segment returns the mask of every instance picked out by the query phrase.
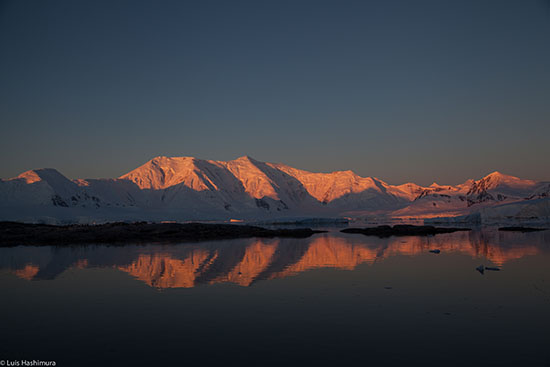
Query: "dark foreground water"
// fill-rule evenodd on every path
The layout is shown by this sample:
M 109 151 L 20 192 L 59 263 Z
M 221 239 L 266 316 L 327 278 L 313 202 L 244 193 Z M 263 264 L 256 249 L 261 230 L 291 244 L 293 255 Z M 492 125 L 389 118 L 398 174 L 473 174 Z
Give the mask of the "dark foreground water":
M 305 239 L 237 240 L 175 245 L 124 246 L 28 247 L 0 248 L 0 360 L 55 360 L 58 366 L 209 366 L 320 366 L 409 366 L 413 365 L 464 366 L 550 366 L 550 231 L 522 234 L 485 231 L 463 232 L 424 238 L 410 237 L 382 239 L 332 232 Z M 476 272 L 478 265 L 500 267 L 500 271 Z M 441 249 L 441 254 L 429 253 L 430 249 Z

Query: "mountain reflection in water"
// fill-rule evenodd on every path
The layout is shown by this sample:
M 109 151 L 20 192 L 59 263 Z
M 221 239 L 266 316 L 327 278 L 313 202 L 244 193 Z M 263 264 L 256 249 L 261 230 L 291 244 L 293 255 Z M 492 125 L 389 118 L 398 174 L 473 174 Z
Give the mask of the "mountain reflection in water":
M 439 235 L 431 237 L 393 237 L 382 239 L 357 235 L 346 235 L 335 232 L 317 235 L 307 239 L 260 239 L 217 241 L 192 244 L 168 245 L 141 245 L 109 246 L 97 245 L 66 247 L 16 247 L 0 249 L 0 269 L 9 271 L 21 278 L 29 280 L 43 280 L 55 278 L 69 268 L 111 267 L 116 268 L 155 288 L 191 288 L 202 284 L 233 283 L 242 286 L 250 286 L 259 281 L 286 277 L 317 268 L 332 268 L 352 270 L 359 264 L 372 264 L 394 256 L 416 256 L 429 253 L 430 249 L 441 249 L 440 256 L 450 253 L 466 255 L 501 267 L 513 260 L 547 251 L 550 238 L 548 231 L 529 234 L 503 233 L 492 230 L 483 230 Z

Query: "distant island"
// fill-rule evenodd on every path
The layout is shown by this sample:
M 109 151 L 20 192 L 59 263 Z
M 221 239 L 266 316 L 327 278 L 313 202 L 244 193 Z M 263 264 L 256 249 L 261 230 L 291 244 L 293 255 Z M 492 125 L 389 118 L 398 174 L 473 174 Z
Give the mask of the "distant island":
M 357 228 L 347 228 L 340 231 L 344 233 L 357 233 L 370 236 L 386 237 L 393 236 L 420 236 L 433 235 L 445 233 L 450 233 L 460 231 L 470 231 L 470 228 L 456 228 L 442 227 L 426 226 L 404 225 L 394 225 L 393 227 L 388 225 L 382 225 L 377 227 Z
M 499 231 L 518 232 L 526 233 L 527 232 L 534 232 L 547 230 L 549 228 L 541 228 L 525 227 L 514 226 L 510 227 L 501 227 L 498 229 Z

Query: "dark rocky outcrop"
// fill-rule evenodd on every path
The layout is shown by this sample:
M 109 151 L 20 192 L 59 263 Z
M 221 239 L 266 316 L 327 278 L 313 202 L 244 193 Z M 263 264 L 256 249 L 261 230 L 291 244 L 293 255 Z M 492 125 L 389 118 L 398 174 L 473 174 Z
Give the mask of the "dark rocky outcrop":
M 469 228 L 457 228 L 441 227 L 427 226 L 405 225 L 394 225 L 393 227 L 388 225 L 382 225 L 377 227 L 357 228 L 348 228 L 340 231 L 344 233 L 357 233 L 372 236 L 384 237 L 395 236 L 422 236 L 439 234 L 444 233 L 450 233 L 458 231 L 469 231 Z
M 172 242 L 186 242 L 206 240 L 260 237 L 283 237 L 304 238 L 323 231 L 315 231 L 308 228 L 296 229 L 267 229 L 255 226 L 224 224 L 186 223 L 149 223 L 145 222 L 127 223 L 121 222 L 98 225 L 72 225 L 60 226 L 40 224 L 30 224 L 14 222 L 0 222 L 0 246 L 27 245 L 58 245 L 88 243 L 109 243 Z
M 546 228 L 538 228 L 526 227 L 516 226 L 513 226 L 509 227 L 501 227 L 497 230 L 502 231 L 521 232 L 530 232 L 543 231 L 548 229 Z

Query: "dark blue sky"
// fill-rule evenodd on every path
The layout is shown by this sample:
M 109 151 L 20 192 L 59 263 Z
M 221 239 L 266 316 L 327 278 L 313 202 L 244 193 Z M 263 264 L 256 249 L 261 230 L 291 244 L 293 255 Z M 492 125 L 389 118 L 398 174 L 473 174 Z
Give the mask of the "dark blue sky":
M 497 170 L 526 178 L 550 180 L 550 2 L 542 0 L 492 1 L 381 1 L 29 1 L 0 1 L 0 177 L 7 178 L 32 168 L 55 167 L 69 177 L 116 177 L 159 155 L 229 160 L 246 154 L 263 161 L 280 162 L 312 171 L 353 170 L 364 176 L 375 176 L 394 184 L 413 181 L 427 185 L 433 181 L 453 184 Z

